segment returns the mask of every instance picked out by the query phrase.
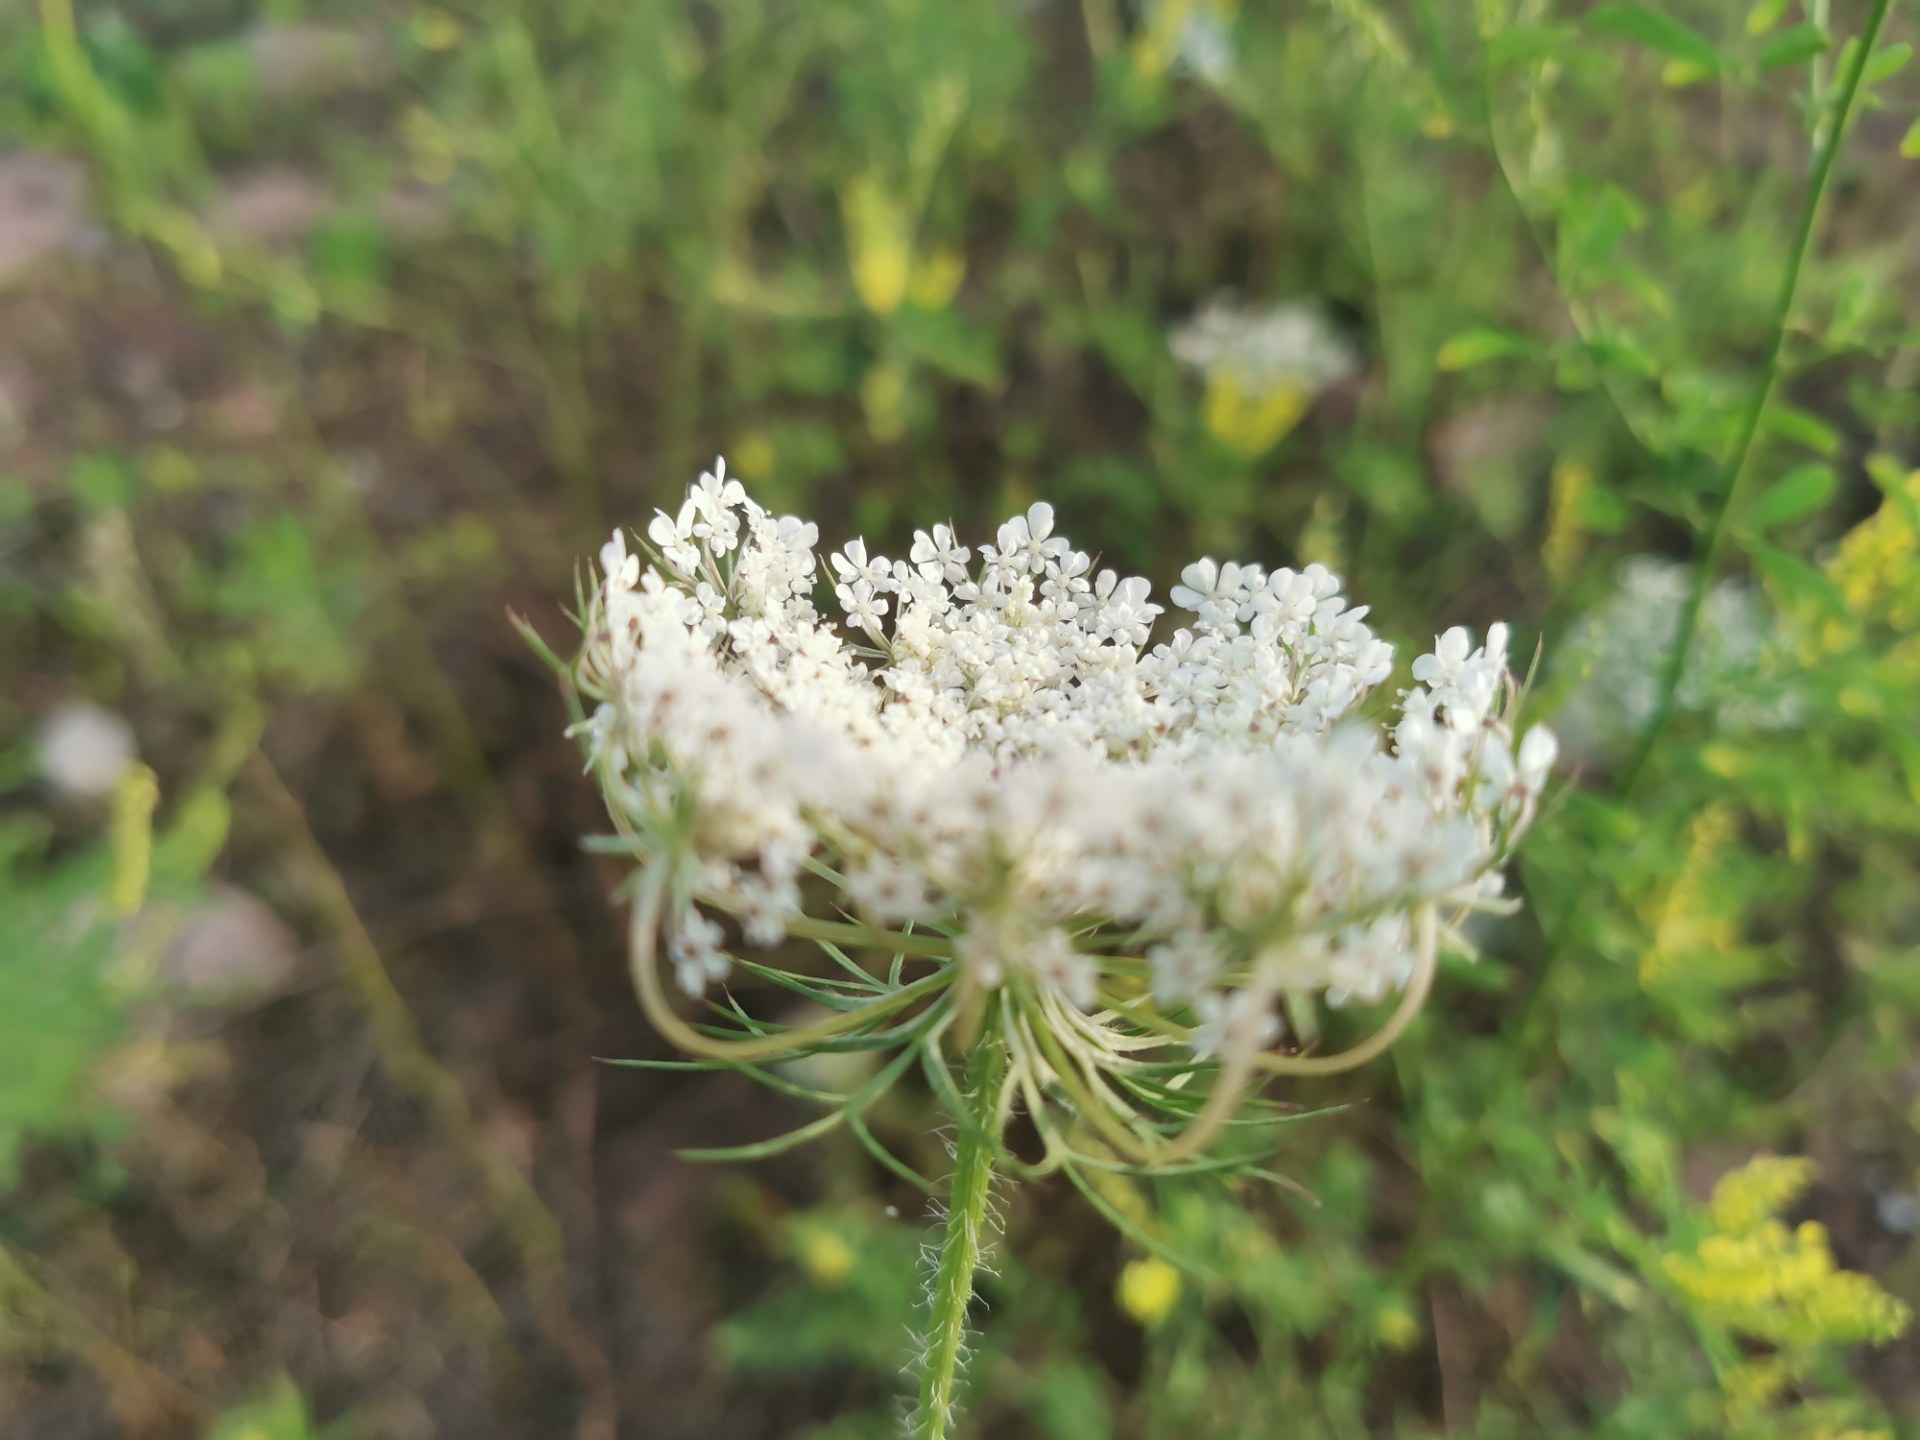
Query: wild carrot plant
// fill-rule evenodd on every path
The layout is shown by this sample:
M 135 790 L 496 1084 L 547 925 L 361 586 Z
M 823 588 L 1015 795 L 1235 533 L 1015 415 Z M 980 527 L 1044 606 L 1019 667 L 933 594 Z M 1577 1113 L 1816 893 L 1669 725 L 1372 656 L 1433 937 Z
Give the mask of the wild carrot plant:
M 1259 1162 L 1281 1117 L 1256 1094 L 1266 1076 L 1335 1073 L 1380 1055 L 1422 1007 L 1443 946 L 1464 947 L 1463 918 L 1507 909 L 1502 869 L 1533 817 L 1558 746 L 1543 727 L 1520 732 L 1504 625 L 1477 644 L 1459 627 L 1439 634 L 1384 728 L 1364 717 L 1369 696 L 1393 674 L 1393 655 L 1328 571 L 1196 560 L 1168 597 L 1189 619 L 1157 644 L 1149 582 L 1094 568 L 1038 502 L 974 551 L 943 524 L 916 533 L 907 560 L 887 559 L 856 539 L 819 562 L 817 526 L 756 505 L 720 463 L 646 529 L 646 564 L 620 531 L 601 549 L 598 580 L 581 600 L 584 647 L 565 672 L 581 710 L 575 727 L 618 833 L 611 845 L 633 857 L 632 979 L 651 1023 L 701 1063 L 732 1065 L 793 1091 L 765 1067 L 818 1050 L 873 1050 L 891 1058 L 852 1094 L 803 1093 L 834 1108 L 781 1141 L 718 1154 L 759 1155 L 846 1124 L 895 1173 L 908 1170 L 865 1127 L 863 1114 L 912 1068 L 923 1072 L 954 1126 L 953 1166 L 930 1280 L 915 1435 L 948 1435 L 993 1177 L 1102 1169 L 1203 1170 Z M 806 998 L 819 1017 L 786 1026 L 760 1021 L 724 990 L 700 1021 L 682 1018 L 667 982 L 698 1001 L 737 970 Z M 1292 1049 L 1312 1001 L 1378 1003 L 1399 1000 L 1372 1038 L 1336 1055 Z M 816 945 L 823 967 L 746 957 L 792 939 Z M 1018 1155 L 1006 1137 L 1016 1114 L 1037 1132 L 1038 1158 Z M 816 609 L 816 592 L 830 584 L 840 618 Z

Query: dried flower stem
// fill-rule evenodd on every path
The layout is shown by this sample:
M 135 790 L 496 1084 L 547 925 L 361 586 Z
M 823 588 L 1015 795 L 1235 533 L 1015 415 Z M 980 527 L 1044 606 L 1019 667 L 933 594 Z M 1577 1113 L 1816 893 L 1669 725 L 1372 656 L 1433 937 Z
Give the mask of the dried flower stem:
M 929 1317 L 923 1352 L 919 1394 L 911 1429 L 913 1440 L 946 1440 L 956 1408 L 958 1371 L 965 1344 L 967 1318 L 988 1215 L 988 1200 L 993 1170 L 992 1137 L 999 1133 L 998 1103 L 1007 1061 L 998 1041 L 984 1037 L 974 1048 L 967 1072 L 967 1098 L 972 1115 L 956 1117 L 954 1168 L 949 1189 L 948 1206 L 928 1293 Z

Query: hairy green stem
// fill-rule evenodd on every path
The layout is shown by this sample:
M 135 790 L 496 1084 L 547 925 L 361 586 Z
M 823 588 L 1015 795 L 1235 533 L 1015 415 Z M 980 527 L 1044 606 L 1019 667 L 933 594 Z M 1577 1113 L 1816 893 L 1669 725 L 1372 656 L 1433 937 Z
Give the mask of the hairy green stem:
M 946 1213 L 928 1296 L 929 1315 L 923 1350 L 918 1400 L 912 1422 L 912 1440 L 948 1440 L 957 1408 L 957 1384 L 975 1273 L 978 1268 L 988 1216 L 988 1200 L 993 1171 L 992 1137 L 998 1132 L 997 1103 L 1006 1064 L 1005 1050 L 995 1036 L 984 1035 L 975 1046 L 968 1067 L 965 1099 L 971 1114 L 957 1117 L 954 1162 Z
M 1856 47 L 1811 175 L 1796 238 L 1776 302 L 1771 336 L 1760 379 L 1743 420 L 1741 434 L 1728 466 L 1720 499 L 1680 617 L 1680 623 L 1664 663 L 1656 706 L 1627 774 L 1622 793 L 1633 792 L 1657 744 L 1671 720 L 1689 652 L 1697 632 L 1702 609 L 1720 560 L 1748 476 L 1757 438 L 1779 378 L 1780 363 L 1804 266 L 1811 247 L 1821 204 L 1856 101 L 1862 78 L 1893 0 L 1876 0 Z

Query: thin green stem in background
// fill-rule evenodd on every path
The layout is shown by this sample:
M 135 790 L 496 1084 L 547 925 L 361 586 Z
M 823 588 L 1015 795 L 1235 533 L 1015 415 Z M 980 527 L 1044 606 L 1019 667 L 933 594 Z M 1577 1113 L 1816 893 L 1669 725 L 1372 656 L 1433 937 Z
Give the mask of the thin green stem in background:
M 1823 52 L 1813 56 L 1809 63 L 1808 106 L 1814 122 L 1810 128 L 1810 148 L 1817 157 L 1828 136 L 1825 120 L 1820 114 L 1819 108 L 1826 84 L 1826 60 Z M 1824 32 L 1828 28 L 1830 16 L 1830 0 L 1809 0 L 1806 10 L 1808 21 Z
M 1670 722 L 1689 652 L 1696 635 L 1702 608 L 1721 557 L 1742 490 L 1751 472 L 1750 464 L 1765 415 L 1777 385 L 1781 359 L 1803 269 L 1811 247 L 1821 205 L 1867 65 L 1893 1 L 1876 0 L 1842 85 L 1826 136 L 1813 169 L 1796 239 L 1783 278 L 1773 317 L 1772 332 L 1760 379 L 1744 418 L 1740 438 L 1729 462 L 1719 504 L 1695 570 L 1678 628 L 1663 666 L 1657 703 L 1625 781 L 1623 793 L 1633 793 L 1651 755 Z
M 956 1118 L 954 1166 L 949 1188 L 948 1205 L 928 1294 L 928 1322 L 924 1343 L 918 1400 L 912 1422 L 912 1440 L 944 1440 L 952 1434 L 960 1362 L 965 1346 L 967 1318 L 986 1228 L 993 1162 L 990 1140 L 998 1131 L 996 1109 L 1007 1058 L 1002 1045 L 991 1036 L 983 1036 L 975 1047 L 968 1067 L 965 1097 L 970 1114 Z

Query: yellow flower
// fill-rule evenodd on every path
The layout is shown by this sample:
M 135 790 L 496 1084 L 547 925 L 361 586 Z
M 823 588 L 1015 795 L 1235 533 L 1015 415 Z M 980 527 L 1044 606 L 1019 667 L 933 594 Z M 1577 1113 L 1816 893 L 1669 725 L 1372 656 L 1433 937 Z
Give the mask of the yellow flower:
M 445 10 L 430 7 L 416 14 L 410 27 L 415 40 L 424 49 L 435 52 L 450 50 L 458 45 L 464 37 L 464 27 L 457 18 Z
M 1209 432 L 1234 451 L 1250 459 L 1265 454 L 1294 428 L 1305 414 L 1311 397 L 1301 388 L 1284 383 L 1261 389 L 1249 388 L 1231 371 L 1217 370 L 1208 376 L 1204 405 L 1205 424 Z
M 1182 31 L 1196 8 L 1195 0 L 1162 0 L 1151 9 L 1148 22 L 1134 42 L 1131 51 L 1132 69 L 1142 79 L 1156 79 L 1165 73 L 1179 50 Z
M 903 365 L 893 361 L 881 361 L 871 367 L 861 381 L 859 393 L 870 433 L 877 442 L 885 444 L 900 438 L 906 427 L 907 374 Z
M 1750 1360 L 1735 1366 L 1725 1374 L 1721 1382 L 1729 1418 L 1750 1420 L 1766 1411 L 1783 1393 L 1793 1377 L 1788 1367 L 1775 1358 Z
M 1882 476 L 1889 492 L 1877 512 L 1845 535 L 1827 569 L 1851 614 L 1862 622 L 1881 622 L 1902 633 L 1920 629 L 1920 521 L 1920 469 L 1898 481 Z M 1843 630 L 1828 639 L 1831 645 L 1848 639 Z
M 1422 1327 L 1416 1318 L 1404 1308 L 1396 1304 L 1382 1309 L 1375 1318 L 1375 1329 L 1381 1343 L 1391 1350 L 1401 1352 L 1411 1349 L 1418 1341 L 1422 1333 Z
M 772 441 L 764 431 L 754 430 L 740 436 L 728 452 L 731 469 L 749 480 L 764 479 L 773 473 L 777 460 L 777 451 Z
M 113 791 L 109 829 L 112 866 L 107 895 L 109 906 L 118 915 L 131 916 L 140 910 L 146 893 L 151 863 L 153 816 L 160 793 L 155 773 L 143 764 L 130 767 Z
M 1667 1254 L 1664 1264 L 1669 1277 L 1700 1315 L 1732 1330 L 1790 1350 L 1827 1343 L 1884 1343 L 1902 1333 L 1912 1316 L 1907 1306 L 1883 1290 L 1870 1276 L 1838 1269 L 1823 1226 L 1808 1221 L 1791 1230 L 1774 1216 L 1801 1195 L 1816 1173 L 1810 1161 L 1762 1155 L 1717 1184 L 1708 1209 L 1717 1230 L 1692 1251 Z
M 937 310 L 946 307 L 957 292 L 966 270 L 965 257 L 956 251 L 940 250 L 914 263 L 908 287 L 908 296 L 914 305 L 924 310 Z
M 813 1283 L 823 1289 L 835 1289 L 844 1283 L 855 1267 L 858 1258 L 851 1246 L 833 1231 L 805 1225 L 796 1234 L 796 1258 L 802 1269 Z
M 1713 806 L 1701 812 L 1691 823 L 1689 849 L 1684 863 L 1657 907 L 1652 946 L 1640 957 L 1639 976 L 1642 984 L 1651 987 L 1671 978 L 1688 955 L 1730 952 L 1739 938 L 1733 920 L 1716 910 L 1709 889 L 1715 863 L 1735 835 L 1734 815 L 1725 806 Z
M 847 232 L 852 276 L 861 300 L 873 314 L 885 316 L 896 312 L 907 295 L 912 263 L 910 221 L 903 208 L 875 178 L 868 176 L 856 180 L 841 193 L 841 205 Z
M 1118 1304 L 1137 1324 L 1149 1328 L 1161 1323 L 1172 1311 L 1180 1296 L 1181 1282 L 1179 1272 L 1172 1266 L 1153 1256 L 1129 1262 L 1122 1270 L 1116 1288 Z
M 1727 1235 L 1747 1235 L 1759 1229 L 1764 1223 L 1794 1203 L 1817 1177 L 1817 1167 L 1807 1158 L 1762 1155 L 1722 1178 L 1715 1186 L 1709 1205 L 1715 1226 Z
M 1331 493 L 1324 493 L 1316 499 L 1308 522 L 1300 534 L 1300 550 L 1302 558 L 1308 562 L 1321 564 L 1335 573 L 1344 572 L 1347 568 L 1341 525 L 1346 513 L 1346 503 Z
M 1583 498 L 1594 488 L 1594 477 L 1590 468 L 1577 460 L 1562 460 L 1555 465 L 1551 474 L 1548 531 L 1543 547 L 1543 560 L 1549 575 L 1557 581 L 1564 580 L 1578 562 L 1585 545 L 1579 511 Z

